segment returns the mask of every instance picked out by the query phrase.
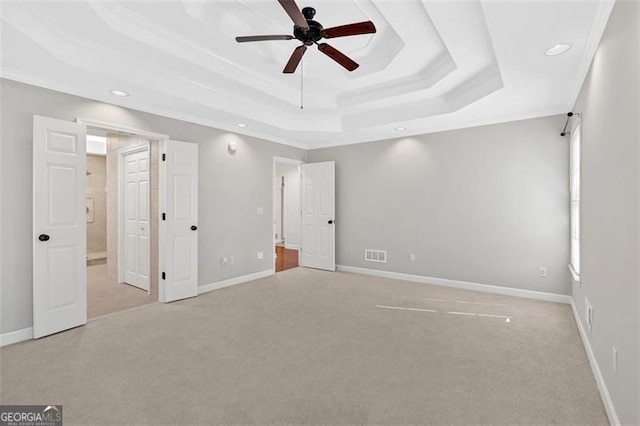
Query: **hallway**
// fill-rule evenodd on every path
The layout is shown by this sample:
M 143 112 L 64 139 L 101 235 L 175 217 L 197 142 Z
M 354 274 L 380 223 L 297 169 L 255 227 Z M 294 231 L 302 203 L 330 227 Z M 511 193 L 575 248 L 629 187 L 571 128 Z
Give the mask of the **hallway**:
M 298 250 L 286 249 L 284 246 L 277 244 L 275 248 L 276 252 L 275 272 L 279 272 L 298 267 Z
M 87 318 L 90 319 L 147 304 L 158 302 L 157 286 L 152 285 L 150 295 L 145 291 L 126 284 L 118 284 L 107 279 L 107 263 L 87 265 Z

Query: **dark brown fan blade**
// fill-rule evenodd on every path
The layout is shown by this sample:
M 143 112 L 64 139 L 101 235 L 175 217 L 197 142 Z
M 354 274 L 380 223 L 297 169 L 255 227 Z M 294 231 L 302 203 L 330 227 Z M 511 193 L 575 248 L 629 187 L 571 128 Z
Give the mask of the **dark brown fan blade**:
M 290 40 L 294 38 L 293 36 L 289 35 L 260 35 L 256 36 L 242 36 L 236 37 L 236 41 L 240 43 L 247 42 L 263 41 L 280 40 Z
M 340 26 L 329 28 L 324 30 L 323 34 L 325 38 L 332 38 L 364 34 L 375 33 L 376 29 L 375 25 L 370 21 L 356 23 Z
M 302 58 L 307 49 L 306 45 L 303 45 L 296 48 L 290 58 L 283 71 L 283 73 L 294 73 Z
M 318 49 L 322 52 L 341 65 L 349 71 L 353 71 L 359 67 L 359 65 L 348 57 L 331 46 L 325 43 L 318 44 Z
M 296 26 L 306 29 L 309 29 L 307 22 L 301 11 L 295 2 L 295 0 L 278 0 L 281 5 L 285 10 Z

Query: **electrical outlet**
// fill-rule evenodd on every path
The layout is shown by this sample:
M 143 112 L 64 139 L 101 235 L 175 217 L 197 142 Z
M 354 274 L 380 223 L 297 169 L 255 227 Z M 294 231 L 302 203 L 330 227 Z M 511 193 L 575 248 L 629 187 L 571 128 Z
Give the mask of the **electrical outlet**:
M 592 329 L 592 325 L 594 316 L 593 307 L 587 298 L 586 296 L 585 299 L 585 313 L 584 311 L 586 325 L 591 332 Z
M 617 349 L 614 347 L 612 347 L 612 362 L 613 372 L 617 374 L 618 360 L 617 361 L 618 356 Z
M 414 253 L 411 253 L 409 256 L 409 260 L 410 262 L 414 262 L 416 261 L 416 257 Z
M 258 252 L 257 255 L 257 259 L 259 260 L 263 260 L 264 258 L 264 254 L 261 250 L 261 252 Z
M 257 210 L 257 215 L 262 216 L 264 213 L 264 208 L 262 207 L 258 207 Z
M 547 268 L 544 266 L 540 266 L 539 269 L 539 277 L 543 277 L 546 278 L 547 276 Z
M 230 256 L 229 259 L 229 264 L 233 265 L 235 262 L 235 260 L 234 256 Z

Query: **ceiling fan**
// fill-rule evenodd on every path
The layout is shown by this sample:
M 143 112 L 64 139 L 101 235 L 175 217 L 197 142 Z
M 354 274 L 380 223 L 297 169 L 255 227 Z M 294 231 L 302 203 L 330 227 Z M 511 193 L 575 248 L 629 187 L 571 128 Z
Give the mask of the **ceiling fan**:
M 278 0 L 294 23 L 293 35 L 264 35 L 236 37 L 236 41 L 241 43 L 246 42 L 296 39 L 304 43 L 295 49 L 282 73 L 294 73 L 309 45 L 317 44 L 319 50 L 349 71 L 353 71 L 359 67 L 357 63 L 327 43 L 318 43 L 322 38 L 326 39 L 372 33 L 376 32 L 375 25 L 370 21 L 349 24 L 325 29 L 321 24 L 313 19 L 316 13 L 315 9 L 311 7 L 306 7 L 300 10 L 294 0 Z

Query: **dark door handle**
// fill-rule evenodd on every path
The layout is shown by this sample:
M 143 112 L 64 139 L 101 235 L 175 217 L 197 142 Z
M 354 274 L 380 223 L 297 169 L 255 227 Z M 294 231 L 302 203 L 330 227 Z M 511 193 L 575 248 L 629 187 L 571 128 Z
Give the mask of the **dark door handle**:
M 39 240 L 40 241 L 45 242 L 49 240 L 50 238 L 50 236 L 46 234 L 40 234 L 38 238 Z
M 192 227 L 191 225 L 191 230 L 194 231 L 196 231 L 198 229 L 197 226 L 193 225 Z
M 330 220 L 329 219 L 328 224 L 334 224 L 334 220 Z

